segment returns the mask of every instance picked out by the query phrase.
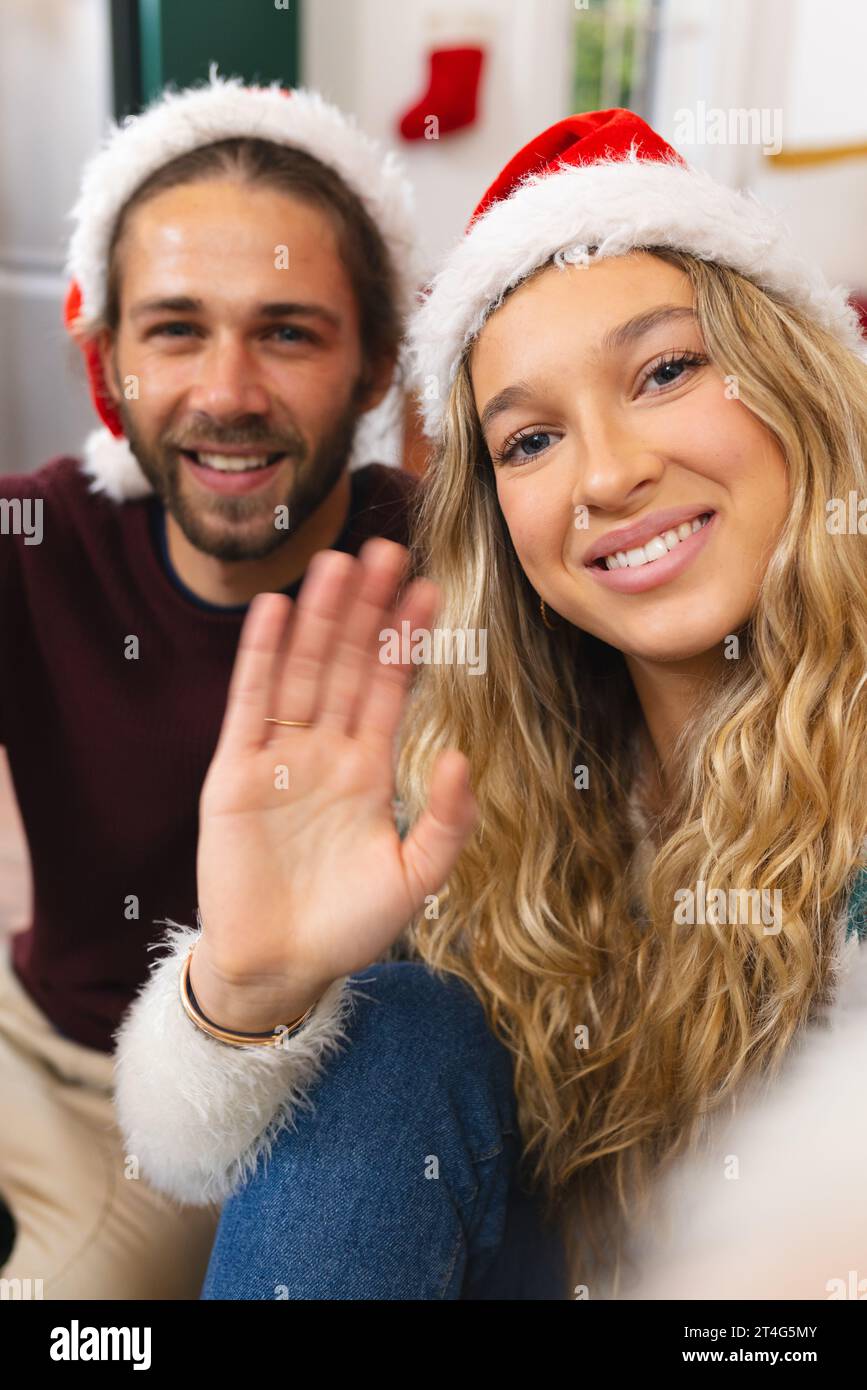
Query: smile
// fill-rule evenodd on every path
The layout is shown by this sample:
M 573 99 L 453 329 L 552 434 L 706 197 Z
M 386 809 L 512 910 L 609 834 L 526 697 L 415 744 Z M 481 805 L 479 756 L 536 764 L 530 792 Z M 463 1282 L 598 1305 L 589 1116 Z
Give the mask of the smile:
M 642 546 L 599 559 L 584 566 L 583 571 L 593 582 L 625 594 L 637 594 L 661 586 L 682 574 L 710 542 L 720 525 L 720 513 L 712 512 L 682 523 L 650 539 Z
M 693 534 L 709 523 L 712 513 L 705 513 L 672 529 L 667 530 L 652 538 L 642 546 L 602 557 L 593 562 L 597 567 L 604 567 L 610 570 L 621 568 L 635 568 L 652 563 L 664 557 Z
M 271 466 L 285 456 L 282 452 L 256 455 L 232 454 L 222 454 L 218 452 L 200 452 L 189 450 L 181 450 L 185 457 L 198 466 L 224 473 L 241 473 L 254 471 Z
M 216 451 L 206 451 L 180 450 L 184 468 L 194 480 L 196 486 L 206 490 L 210 493 L 231 496 L 250 494 L 268 489 L 283 467 L 288 456 L 286 453 L 268 454 L 237 453 L 223 454 Z

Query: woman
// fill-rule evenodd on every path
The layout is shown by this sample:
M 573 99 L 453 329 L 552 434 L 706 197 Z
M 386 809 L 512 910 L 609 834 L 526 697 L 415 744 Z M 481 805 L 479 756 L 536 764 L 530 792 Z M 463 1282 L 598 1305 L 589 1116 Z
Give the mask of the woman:
M 260 595 L 247 621 L 220 743 L 203 792 L 199 864 L 201 934 L 181 927 L 119 1036 L 119 1106 L 130 1146 L 157 1185 L 186 1201 L 227 1197 L 205 1297 L 597 1297 L 627 1289 L 652 1199 L 680 1156 L 733 1136 L 714 1127 L 771 1081 L 756 1106 L 790 1105 L 798 1059 L 832 999 L 859 1000 L 865 966 L 857 944 L 863 913 L 867 560 L 849 495 L 867 496 L 867 373 L 854 313 L 793 250 L 771 214 L 685 165 L 637 116 L 619 110 L 569 118 L 522 149 L 490 188 L 410 329 L 428 430 L 437 445 L 413 534 L 416 581 L 394 608 L 401 555 L 382 542 L 357 562 L 320 556 L 285 637 L 288 602 Z M 485 676 L 445 663 L 424 665 L 404 709 L 410 667 L 378 661 L 383 630 L 427 627 L 487 632 Z M 397 783 L 411 829 L 402 843 L 390 818 L 392 738 L 401 730 Z M 193 943 L 192 1000 L 179 1007 L 176 981 Z M 852 1054 L 852 1038 L 832 1026 L 831 1070 Z M 764 1230 L 772 1278 L 781 1274 L 773 1230 Z M 839 1138 L 863 1157 L 862 1136 L 852 1129 Z M 401 934 L 404 961 L 381 959 Z

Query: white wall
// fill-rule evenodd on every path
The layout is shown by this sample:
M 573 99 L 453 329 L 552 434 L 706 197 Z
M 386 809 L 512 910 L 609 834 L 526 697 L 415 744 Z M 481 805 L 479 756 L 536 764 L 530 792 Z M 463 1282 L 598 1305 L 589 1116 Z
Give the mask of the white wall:
M 570 111 L 573 27 L 581 19 L 571 0 L 307 0 L 302 15 L 302 77 L 357 117 L 362 126 L 400 154 L 417 189 L 423 251 L 429 264 L 461 233 L 483 190 L 523 142 Z M 63 253 L 69 227 L 64 217 L 75 199 L 82 165 L 106 128 L 110 109 L 108 0 L 0 0 L 0 379 L 0 471 L 30 471 L 56 452 L 76 451 L 94 420 L 79 359 L 62 326 Z M 670 139 L 677 110 L 704 101 L 706 106 L 783 108 L 784 147 L 867 140 L 867 4 L 862 0 L 665 0 L 653 122 Z M 733 185 L 749 187 L 784 213 L 806 254 L 814 256 L 831 278 L 856 288 L 867 288 L 867 159 L 787 172 L 773 168 L 755 146 L 698 146 L 683 153 Z M 398 117 L 426 88 L 428 47 L 436 38 L 469 37 L 473 18 L 488 51 L 479 122 L 473 129 L 408 146 L 395 134 Z M 377 455 L 366 442 L 360 453 Z
M 363 127 L 400 153 L 417 188 L 424 253 L 433 261 L 462 231 L 481 193 L 504 163 L 528 138 L 571 110 L 572 29 L 582 16 L 570 0 L 308 0 L 303 16 L 302 79 L 357 115 Z M 682 108 L 780 108 L 784 149 L 867 139 L 867 2 L 861 0 L 707 0 L 663 0 L 653 122 L 663 135 L 674 141 L 675 115 Z M 748 145 L 697 145 L 689 149 L 679 144 L 686 157 L 734 186 L 747 187 L 784 213 L 806 254 L 816 258 L 829 277 L 858 289 L 867 286 L 867 160 L 852 159 L 837 164 L 788 171 L 773 167 L 760 148 Z M 425 90 L 427 70 L 425 55 L 435 24 L 444 35 L 473 15 L 480 15 L 489 49 L 479 126 L 472 130 L 408 146 L 394 133 L 397 116 Z
M 357 116 L 363 128 L 399 153 L 417 190 L 423 253 L 435 257 L 460 235 L 482 193 L 508 159 L 535 134 L 570 112 L 573 26 L 576 12 L 570 0 L 369 0 L 309 0 L 303 12 L 302 80 Z M 477 28 L 488 50 L 482 85 L 479 122 L 474 128 L 415 143 L 404 142 L 394 130 L 400 115 L 423 95 L 427 84 L 426 52 L 433 37 L 465 39 Z
M 0 473 L 29 472 L 57 453 L 77 451 L 94 418 L 79 357 L 61 322 L 66 287 L 62 271 L 69 228 L 65 215 L 76 199 L 82 163 L 102 135 L 110 110 L 108 5 L 99 0 L 0 0 L 0 249 Z
M 780 79 L 783 90 L 785 145 L 795 148 L 867 143 L 867 5 L 861 0 L 823 0 L 820 6 L 809 0 L 774 0 L 778 22 L 789 22 L 791 37 L 786 68 Z M 830 279 L 867 292 L 867 156 L 817 166 L 780 171 L 762 161 L 752 182 L 757 195 L 780 208 L 806 252 L 820 263 Z M 770 56 L 774 53 L 771 33 L 765 46 Z
M 867 83 L 863 74 L 867 47 L 867 4 L 857 0 L 739 0 L 665 0 L 654 122 L 661 133 L 678 145 L 687 158 L 733 186 L 746 187 L 783 214 L 804 253 L 816 261 L 830 279 L 855 289 L 867 289 L 867 158 L 855 158 L 819 167 L 775 168 L 757 145 L 699 145 L 689 148 L 674 140 L 675 115 L 679 108 L 711 107 L 780 109 L 783 150 L 867 141 Z

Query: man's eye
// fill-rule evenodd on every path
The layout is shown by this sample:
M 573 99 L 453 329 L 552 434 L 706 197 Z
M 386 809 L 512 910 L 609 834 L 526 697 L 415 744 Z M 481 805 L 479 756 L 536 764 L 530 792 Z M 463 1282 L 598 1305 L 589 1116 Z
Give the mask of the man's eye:
M 197 331 L 195 324 L 179 321 L 157 325 L 150 330 L 148 336 L 164 335 L 170 337 L 182 337 L 187 336 L 189 332 Z M 281 340 L 285 342 L 306 341 L 315 341 L 315 337 L 310 331 L 291 325 L 285 325 L 269 330 L 266 336 L 285 335 Z
M 310 342 L 315 341 L 314 335 L 310 332 L 292 325 L 284 325 L 272 331 L 278 334 L 290 334 L 293 336 L 282 341 L 306 341 Z
M 194 328 L 192 324 L 181 321 L 157 325 L 149 331 L 148 336 L 162 335 L 164 334 L 171 337 L 184 335 L 186 330 L 190 330 Z M 180 334 L 176 333 L 175 330 L 181 330 Z

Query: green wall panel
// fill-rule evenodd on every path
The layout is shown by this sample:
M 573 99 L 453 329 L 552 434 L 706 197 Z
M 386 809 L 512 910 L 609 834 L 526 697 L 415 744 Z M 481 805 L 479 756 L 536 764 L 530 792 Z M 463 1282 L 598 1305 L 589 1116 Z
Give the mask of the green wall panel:
M 209 65 L 216 60 L 221 76 L 239 75 L 252 84 L 266 85 L 275 80 L 288 87 L 299 83 L 299 58 L 300 0 L 288 0 L 285 8 L 278 8 L 272 0 L 137 0 L 142 102 L 147 103 L 169 82 L 181 87 L 207 80 Z

